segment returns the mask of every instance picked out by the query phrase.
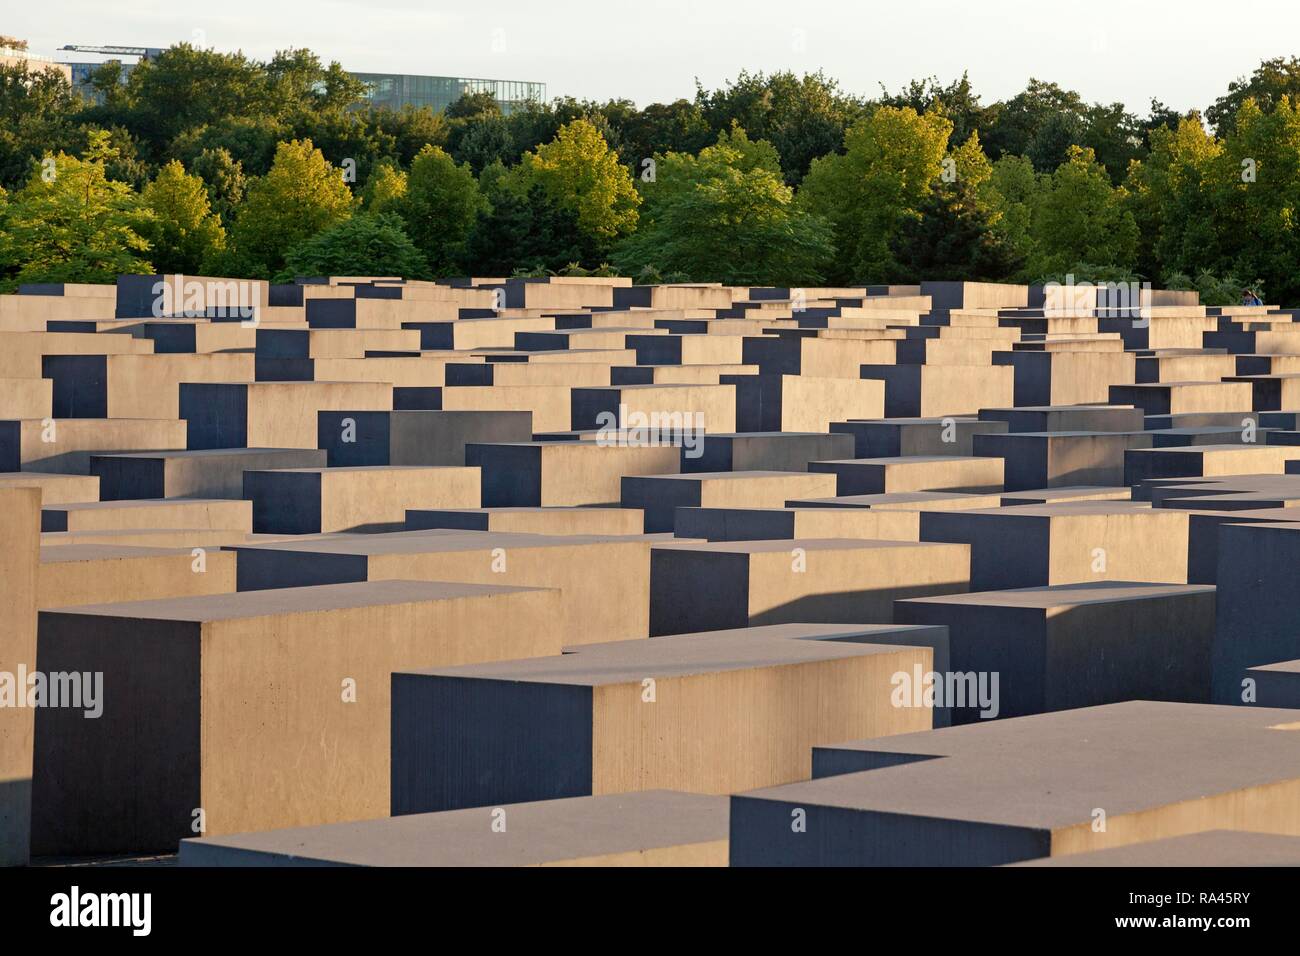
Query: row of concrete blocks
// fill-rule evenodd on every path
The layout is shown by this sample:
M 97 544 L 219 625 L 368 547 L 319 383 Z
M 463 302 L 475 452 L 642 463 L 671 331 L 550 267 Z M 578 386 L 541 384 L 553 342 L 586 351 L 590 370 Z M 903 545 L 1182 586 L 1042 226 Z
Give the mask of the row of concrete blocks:
M 810 780 L 725 797 L 652 789 L 628 793 L 570 796 L 392 816 L 388 818 L 182 840 L 182 866 L 553 866 L 557 865 L 752 866 L 1294 866 L 1300 863 L 1294 710 L 1222 708 L 1193 704 L 1130 702 L 958 728 L 934 730 L 813 748 Z M 400 675 L 403 682 L 436 686 L 435 675 Z
M 806 777 L 797 748 L 770 749 L 775 740 L 822 741 L 964 722 L 1142 697 L 1204 702 L 1212 697 L 1211 675 L 1226 657 L 1215 634 L 1213 588 L 1115 583 L 899 600 L 895 616 L 911 628 L 832 626 L 794 635 L 764 628 L 627 640 L 553 656 L 596 623 L 636 598 L 608 589 L 627 575 L 588 581 L 587 609 L 577 603 L 571 575 L 645 555 L 645 543 L 489 535 L 484 542 L 437 534 L 417 536 L 371 536 L 241 550 L 240 561 L 260 550 L 276 552 L 257 582 L 285 584 L 265 576 L 277 556 L 285 569 L 304 561 L 365 583 L 323 585 L 42 611 L 37 658 L 43 671 L 104 673 L 105 686 L 129 691 L 94 721 L 67 709 L 36 714 L 35 843 L 43 852 L 97 852 L 167 848 L 201 807 L 208 833 L 367 816 L 406 806 L 384 789 L 389 723 L 390 673 L 422 662 L 446 664 L 547 655 L 490 669 L 446 673 L 446 698 L 405 752 L 453 806 L 561 795 L 600 758 L 609 791 L 657 785 L 727 793 Z M 896 703 L 887 689 L 898 676 L 931 672 L 999 675 L 992 699 Z M 563 718 L 589 703 L 593 676 L 610 685 L 609 711 L 631 737 L 591 729 L 593 717 Z M 393 576 L 463 579 L 474 565 L 486 581 L 497 558 L 508 564 L 501 578 L 558 584 L 558 588 L 398 581 Z M 895 649 L 876 691 L 857 671 L 860 642 L 886 643 Z M 1292 633 L 1273 628 L 1274 648 L 1230 647 L 1228 655 L 1263 661 L 1296 651 Z M 1252 702 L 1289 707 L 1284 674 L 1262 682 Z M 754 717 L 756 738 L 742 745 L 733 723 L 738 711 Z M 769 667 L 789 665 L 790 697 L 775 692 Z M 833 599 L 784 609 L 834 618 Z M 705 680 L 703 697 L 673 696 L 682 679 Z M 880 598 L 863 593 L 837 603 L 863 611 Z M 740 682 L 734 695 L 707 684 L 714 680 Z M 306 738 L 322 743 L 315 756 L 301 749 Z M 631 706 L 667 700 L 685 708 Z M 399 711 L 392 695 L 393 734 Z

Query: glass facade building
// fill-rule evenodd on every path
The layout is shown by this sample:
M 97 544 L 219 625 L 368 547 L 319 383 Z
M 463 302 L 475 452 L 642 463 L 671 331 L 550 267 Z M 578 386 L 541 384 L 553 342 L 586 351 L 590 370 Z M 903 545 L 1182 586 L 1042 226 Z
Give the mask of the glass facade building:
M 371 106 L 396 109 L 406 105 L 420 107 L 427 106 L 439 113 L 464 94 L 486 92 L 493 96 L 506 115 L 530 101 L 543 102 L 546 98 L 546 84 L 539 82 L 422 75 L 357 72 L 348 71 L 366 85 L 368 102 Z M 90 74 L 106 61 L 94 62 L 79 61 L 59 65 L 71 73 L 70 78 L 75 89 L 91 99 L 100 99 L 90 85 Z M 84 49 L 88 52 L 108 54 L 121 52 L 129 56 L 151 58 L 161 54 L 164 50 L 156 48 L 118 48 L 97 47 Z M 136 63 L 112 56 L 122 66 L 121 79 L 123 83 Z
M 351 74 L 366 83 L 371 105 L 396 109 L 407 104 L 418 107 L 427 106 L 436 112 L 441 111 L 465 93 L 487 92 L 492 94 L 506 115 L 530 101 L 543 102 L 546 97 L 546 85 L 539 82 L 417 75 L 372 73 Z

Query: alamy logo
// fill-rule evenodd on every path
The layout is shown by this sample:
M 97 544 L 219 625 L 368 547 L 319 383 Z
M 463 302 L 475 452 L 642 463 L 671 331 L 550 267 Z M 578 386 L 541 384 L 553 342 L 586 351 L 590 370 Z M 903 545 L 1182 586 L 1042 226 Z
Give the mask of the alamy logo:
M 635 447 L 682 446 L 685 457 L 694 459 L 703 456 L 702 444 L 705 430 L 705 417 L 703 412 L 690 412 L 630 411 L 626 405 L 621 403 L 617 412 L 603 411 L 596 416 L 597 430 L 596 444 L 603 447 Z
M 996 718 L 999 712 L 999 672 L 923 672 L 918 663 L 910 673 L 906 671 L 896 672 L 891 679 L 891 702 L 894 707 L 944 707 L 956 709 L 979 707 L 979 716 L 984 719 Z
M 1094 283 L 1087 281 L 1076 281 L 1073 274 L 1068 274 L 1064 283 L 1050 281 L 1044 285 L 1044 308 L 1050 315 L 1064 317 L 1092 317 L 1133 319 L 1135 327 L 1146 327 L 1151 320 L 1151 283 L 1137 281 Z
M 20 664 L 16 672 L 0 671 L 0 708 L 60 708 L 83 709 L 85 718 L 98 719 L 103 713 L 103 672 L 56 672 L 28 671 L 25 664 Z
M 50 924 L 55 927 L 127 927 L 132 929 L 134 937 L 148 936 L 151 931 L 151 893 L 81 893 L 78 886 L 73 885 L 68 893 L 56 893 L 51 898 Z
M 153 300 L 151 311 L 154 318 L 185 317 L 199 317 L 237 319 L 254 326 L 257 322 L 258 284 L 250 281 L 229 279 L 198 279 L 177 274 L 160 278 L 152 287 Z

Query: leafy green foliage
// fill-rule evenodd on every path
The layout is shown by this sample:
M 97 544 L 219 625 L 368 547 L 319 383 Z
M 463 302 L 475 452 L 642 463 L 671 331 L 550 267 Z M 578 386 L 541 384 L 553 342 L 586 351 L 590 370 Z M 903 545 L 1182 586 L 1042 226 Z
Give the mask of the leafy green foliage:
M 537 186 L 558 208 L 574 214 L 579 229 L 595 243 L 608 243 L 633 231 L 637 224 L 640 199 L 629 174 L 598 129 L 587 120 L 580 119 L 562 126 L 552 141 L 525 155 L 519 171 L 519 188 L 525 191 Z
M 458 268 L 463 258 L 464 246 L 477 215 L 485 206 L 478 184 L 467 164 L 458 165 L 444 150 L 427 145 L 415 159 L 407 176 L 404 195 L 392 203 L 405 222 L 407 233 L 438 276 L 448 274 Z
M 90 143 L 84 160 L 60 153 L 44 165 L 35 167 L 26 185 L 5 203 L 3 238 L 0 253 L 9 286 L 29 282 L 85 282 L 112 283 L 120 273 L 153 273 L 146 235 L 153 217 L 127 185 L 108 178 L 105 167 L 115 157 L 106 132 L 90 133 Z
M 153 248 L 153 265 L 164 274 L 195 274 L 200 272 L 203 264 L 224 247 L 225 233 L 220 220 L 212 211 L 204 184 L 199 177 L 187 174 L 180 162 L 173 160 L 161 169 L 155 180 L 146 186 L 142 195 L 143 204 L 154 214 L 147 233 Z
M 935 113 L 918 114 L 911 108 L 882 107 L 847 130 L 844 154 L 834 154 L 815 160 L 801 190 L 808 209 L 833 224 L 837 256 L 831 279 L 843 283 L 888 281 L 902 273 L 889 242 L 906 220 L 919 217 L 922 204 L 928 199 L 940 175 L 952 123 Z
M 782 181 L 778 154 L 768 143 L 751 141 L 739 127 L 696 155 L 672 153 L 656 157 L 656 179 L 645 187 L 646 201 L 641 228 L 620 246 L 614 259 L 622 272 L 636 274 L 650 270 L 680 274 L 699 281 L 717 281 L 739 285 L 769 282 L 785 285 L 814 285 L 820 283 L 833 253 L 830 225 L 794 203 L 794 191 Z
M 401 220 L 394 214 L 372 214 L 362 212 L 335 224 L 294 246 L 286 257 L 284 268 L 276 275 L 276 282 L 291 282 L 295 277 L 341 275 L 398 276 L 417 279 L 430 277 L 426 260 L 403 230 Z
M 266 176 L 253 180 L 235 219 L 232 234 L 235 260 L 256 275 L 269 275 L 281 271 L 286 253 L 295 245 L 350 216 L 354 203 L 352 193 L 343 180 L 341 171 L 328 162 L 309 140 L 280 143 L 271 168 Z

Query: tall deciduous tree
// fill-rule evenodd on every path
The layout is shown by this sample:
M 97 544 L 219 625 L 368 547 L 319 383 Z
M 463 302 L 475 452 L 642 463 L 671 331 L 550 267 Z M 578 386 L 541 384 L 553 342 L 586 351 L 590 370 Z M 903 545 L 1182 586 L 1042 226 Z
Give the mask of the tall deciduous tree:
M 677 274 L 701 281 L 719 281 L 731 284 L 813 285 L 821 282 L 833 254 L 830 225 L 794 203 L 794 192 L 783 180 L 778 155 L 770 143 L 750 141 L 741 128 L 722 135 L 716 145 L 701 150 L 698 156 L 676 153 L 655 157 L 655 180 L 644 185 L 646 200 L 639 230 L 618 247 L 614 262 L 624 274 Z
M 520 182 L 525 190 L 538 186 L 553 203 L 575 215 L 579 229 L 598 243 L 608 243 L 633 231 L 637 225 L 640 200 L 627 169 L 620 163 L 618 154 L 610 150 L 603 136 L 589 121 L 580 119 L 561 127 L 554 140 L 525 155 L 520 170 Z
M 991 186 L 993 168 L 981 147 L 977 133 L 971 133 L 967 140 L 950 154 L 936 186 L 922 202 L 919 217 L 905 219 L 891 243 L 891 249 L 902 270 L 900 278 L 914 283 L 928 279 L 998 281 L 1010 278 L 1021 264 L 1016 250 L 995 228 L 1002 214 Z
M 224 225 L 228 226 L 233 223 L 236 208 L 242 203 L 247 185 L 242 165 L 224 148 L 203 150 L 190 165 L 191 172 L 202 180 L 213 212 L 218 215 Z
M 298 243 L 348 217 L 353 210 L 354 199 L 339 170 L 326 160 L 310 140 L 294 140 L 278 146 L 273 164 L 266 176 L 254 180 L 249 186 L 246 199 L 237 214 L 232 232 L 234 252 L 245 270 L 257 275 L 272 275 L 282 268 L 287 251 Z
M 1219 191 L 1215 183 L 1222 171 L 1222 144 L 1205 130 L 1198 118 L 1181 120 L 1174 131 L 1162 126 L 1151 130 L 1151 154 L 1144 160 L 1132 163 L 1125 184 L 1126 199 L 1140 230 L 1137 263 L 1140 272 L 1151 277 L 1179 274 L 1195 275 L 1218 264 L 1220 256 L 1214 200 Z
M 456 270 L 463 258 L 465 242 L 480 210 L 484 209 L 484 201 L 474 176 L 467 164 L 457 164 L 448 153 L 435 146 L 425 146 L 415 158 L 406 177 L 405 195 L 393 204 L 405 221 L 407 233 L 438 276 Z
M 1300 276 L 1295 265 L 1300 261 L 1300 107 L 1284 94 L 1267 113 L 1252 98 L 1244 101 L 1236 114 L 1232 133 L 1225 138 L 1214 181 L 1220 252 L 1218 273 L 1263 278 L 1271 294 L 1289 303 L 1300 296 Z
M 384 162 L 375 167 L 368 178 L 362 192 L 362 203 L 365 210 L 373 214 L 392 212 L 400 213 L 400 205 L 407 195 L 408 185 L 408 175 L 399 167 L 389 162 Z
M 225 233 L 219 218 L 212 212 L 203 182 L 199 177 L 187 174 L 180 162 L 173 160 L 162 168 L 155 179 L 145 187 L 142 196 L 144 204 L 154 215 L 148 233 L 153 249 L 152 260 L 156 269 L 164 273 L 198 273 L 204 263 L 225 246 Z
M 1122 194 L 1112 186 L 1109 176 L 1090 149 L 1072 146 L 1067 159 L 1045 181 L 1033 214 L 1031 234 L 1035 243 L 1029 269 L 1040 276 L 1065 272 L 1076 263 L 1085 262 L 1101 267 L 1127 266 L 1133 262 L 1137 245 L 1137 227 L 1132 212 L 1125 207 Z
M 113 282 L 118 274 L 153 272 L 146 234 L 153 216 L 127 184 L 109 179 L 104 168 L 114 157 L 105 131 L 92 132 L 85 157 L 80 159 L 61 153 L 36 166 L 28 182 L 8 203 L 4 254 L 8 257 L 12 283 L 35 282 Z
M 359 213 L 301 242 L 288 252 L 284 269 L 276 277 L 277 281 L 287 282 L 301 276 L 353 275 L 398 276 L 410 279 L 426 278 L 428 274 L 427 262 L 403 230 L 401 221 L 396 215 Z
M 811 211 L 824 217 L 833 224 L 838 255 L 832 279 L 841 282 L 878 282 L 892 279 L 900 272 L 889 243 L 907 219 L 915 218 L 941 175 L 945 150 L 952 127 L 950 121 L 934 113 L 918 114 L 911 108 L 882 107 L 845 133 L 845 152 L 815 160 L 802 188 L 802 196 Z

